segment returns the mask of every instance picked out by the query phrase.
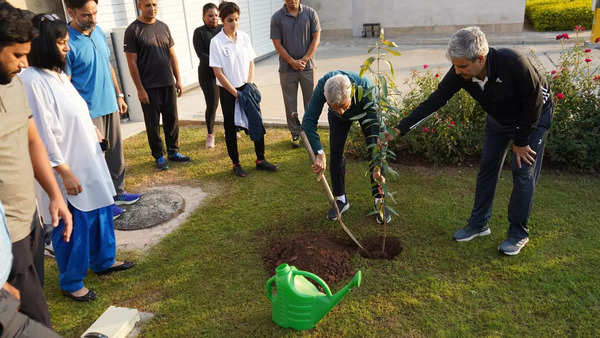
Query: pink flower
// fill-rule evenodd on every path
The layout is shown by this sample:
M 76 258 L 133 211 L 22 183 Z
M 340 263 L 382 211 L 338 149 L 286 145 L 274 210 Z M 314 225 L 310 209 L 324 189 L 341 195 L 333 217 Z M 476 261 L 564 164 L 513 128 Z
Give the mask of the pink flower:
M 435 76 L 436 78 L 439 77 L 439 73 L 436 73 Z
M 423 130 L 423 132 L 428 133 L 429 132 L 429 128 L 428 127 L 424 127 Z
M 454 121 L 450 121 L 450 125 L 455 126 L 455 122 Z
M 590 53 L 591 51 L 592 50 L 588 48 L 583 51 L 586 53 Z
M 595 39 L 594 42 L 595 43 L 596 43 L 600 42 L 600 37 L 599 37 Z
M 552 70 L 551 73 L 553 75 L 557 73 L 557 71 L 556 70 Z
M 565 95 L 564 94 L 559 92 L 559 93 L 556 94 L 557 99 L 562 100 L 566 99 L 565 98 Z
M 425 69 L 427 69 L 429 66 L 430 65 L 424 64 L 423 67 Z
M 587 63 L 591 62 L 593 60 L 589 58 L 586 58 L 584 61 Z

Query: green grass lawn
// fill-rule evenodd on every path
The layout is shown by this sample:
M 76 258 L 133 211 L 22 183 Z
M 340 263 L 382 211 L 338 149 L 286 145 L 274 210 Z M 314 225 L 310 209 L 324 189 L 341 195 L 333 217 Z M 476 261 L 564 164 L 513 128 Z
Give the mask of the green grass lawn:
M 476 168 L 450 168 L 398 167 L 399 176 L 388 181 L 392 190 L 397 192 L 397 202 L 394 207 L 401 215 L 392 219 L 389 233 L 401 239 L 405 250 L 395 260 L 368 260 L 356 255 L 351 263 L 363 272 L 363 285 L 351 292 L 312 330 L 299 333 L 277 327 L 271 320 L 271 306 L 265 295 L 265 282 L 273 274 L 263 267 L 262 257 L 271 239 L 311 231 L 343 237 L 343 233 L 337 224 L 325 220 L 328 204 L 320 184 L 311 173 L 306 152 L 302 149 L 290 150 L 288 131 L 269 128 L 266 140 L 267 158 L 281 165 L 278 173 L 257 172 L 254 168 L 254 150 L 247 136 L 240 140 L 241 160 L 249 175 L 243 179 L 234 177 L 225 148 L 222 128 L 217 129 L 217 147 L 209 152 L 203 148 L 207 129 L 187 127 L 180 131 L 181 151 L 195 160 L 190 164 L 171 164 L 168 172 L 156 171 L 143 133 L 125 141 L 128 191 L 140 191 L 148 187 L 167 183 L 199 186 L 210 194 L 206 200 L 183 225 L 148 252 L 119 252 L 119 258 L 137 259 L 138 266 L 132 270 L 100 278 L 90 273 L 85 281 L 100 297 L 92 304 L 79 304 L 63 297 L 58 288 L 56 264 L 48 259 L 46 266 L 46 293 L 55 329 L 65 336 L 78 336 L 110 305 L 133 307 L 156 315 L 143 329 L 143 336 L 155 337 L 240 336 L 541 336 L 600 336 L 600 178 L 542 171 L 530 223 L 530 242 L 517 257 L 506 257 L 498 254 L 496 247 L 504 239 L 507 228 L 507 206 L 512 184 L 511 172 L 505 170 L 499 183 L 491 225 L 492 235 L 465 243 L 452 241 L 454 231 L 465 224 L 473 202 Z M 360 239 L 381 234 L 381 228 L 368 213 L 372 205 L 365 161 L 349 161 L 347 168 L 347 194 L 352 206 L 344 216 L 345 222 Z M 330 286 L 335 293 L 344 283 Z

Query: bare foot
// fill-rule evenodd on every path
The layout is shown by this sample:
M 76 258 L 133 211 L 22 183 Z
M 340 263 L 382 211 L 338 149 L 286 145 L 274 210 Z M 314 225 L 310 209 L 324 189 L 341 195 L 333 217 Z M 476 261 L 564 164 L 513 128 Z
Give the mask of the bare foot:
M 76 297 L 81 297 L 86 295 L 89 291 L 89 289 L 87 289 L 84 285 L 84 287 L 76 291 L 72 292 L 71 291 L 71 295 L 75 296 Z

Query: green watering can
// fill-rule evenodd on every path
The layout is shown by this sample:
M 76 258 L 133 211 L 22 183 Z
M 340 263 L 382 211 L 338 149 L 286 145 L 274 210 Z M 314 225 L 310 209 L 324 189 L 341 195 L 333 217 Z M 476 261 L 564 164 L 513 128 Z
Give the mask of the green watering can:
M 361 271 L 357 272 L 351 282 L 347 284 L 344 288 L 333 296 L 327 284 L 319 277 L 309 272 L 297 270 L 296 267 L 283 263 L 275 269 L 276 275 L 270 278 L 267 282 L 266 286 L 268 299 L 272 302 L 272 319 L 278 325 L 285 328 L 292 328 L 296 330 L 304 330 L 313 328 L 319 321 L 327 313 L 355 286 L 360 286 L 361 280 Z M 305 277 L 312 279 L 325 290 L 325 294 L 321 292 L 309 281 Z M 271 289 L 274 282 L 277 288 L 275 296 L 273 295 Z

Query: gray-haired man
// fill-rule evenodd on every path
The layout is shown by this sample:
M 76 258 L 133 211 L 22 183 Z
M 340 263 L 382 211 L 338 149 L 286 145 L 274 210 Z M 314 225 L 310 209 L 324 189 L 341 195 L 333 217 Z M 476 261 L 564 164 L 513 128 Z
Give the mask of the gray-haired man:
M 493 200 L 500 171 L 506 155 L 508 145 L 512 141 L 512 157 L 513 189 L 509 203 L 508 218 L 510 224 L 506 240 L 502 242 L 498 248 L 500 252 L 509 255 L 517 255 L 528 241 L 528 219 L 530 214 L 535 188 L 541 167 L 546 136 L 551 124 L 553 107 L 553 103 L 547 81 L 537 71 L 528 58 L 510 49 L 497 49 L 489 48 L 485 35 L 478 27 L 468 27 L 455 32 L 450 39 L 447 54 L 453 65 L 440 83 L 437 89 L 407 117 L 400 121 L 396 129 L 402 136 L 413 129 L 445 104 L 459 89 L 464 89 L 481 104 L 488 114 L 485 128 L 481 162 L 477 180 L 474 206 L 466 226 L 455 233 L 453 238 L 457 241 L 469 241 L 476 237 L 491 234 L 488 222 L 491 217 Z
M 292 146 L 296 149 L 299 145 L 299 136 L 293 127 L 293 114 L 298 112 L 297 106 L 298 84 L 300 84 L 305 110 L 313 93 L 315 65 L 313 58 L 315 52 L 320 41 L 320 25 L 318 16 L 315 10 L 307 6 L 300 4 L 300 0 L 285 0 L 285 4 L 281 9 L 274 13 L 271 19 L 270 34 L 274 46 L 279 56 L 279 71 L 288 127 L 292 135 Z

